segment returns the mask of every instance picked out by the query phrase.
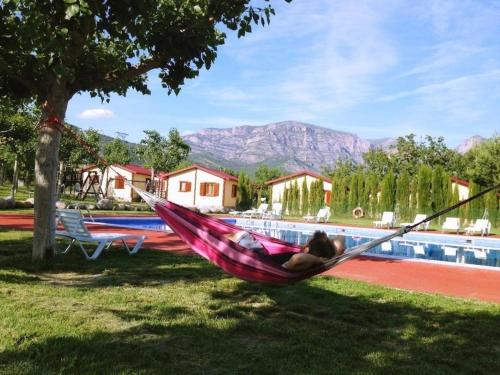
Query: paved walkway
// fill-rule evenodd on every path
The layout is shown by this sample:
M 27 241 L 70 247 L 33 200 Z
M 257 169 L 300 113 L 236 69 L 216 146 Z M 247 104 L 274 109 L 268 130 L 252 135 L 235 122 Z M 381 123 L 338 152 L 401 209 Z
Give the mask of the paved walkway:
M 500 303 L 500 270 L 489 270 L 473 268 L 405 260 L 393 260 L 363 256 L 341 264 L 325 273 L 327 275 L 350 279 L 363 281 L 395 288 L 432 293 L 486 301 Z M 193 254 L 190 248 L 175 235 L 153 231 L 143 231 L 114 228 L 92 225 L 93 230 L 101 232 L 144 233 L 147 237 L 143 247 L 145 248 L 189 254 Z M 0 215 L 0 227 L 27 230 L 33 230 L 33 217 L 28 215 Z

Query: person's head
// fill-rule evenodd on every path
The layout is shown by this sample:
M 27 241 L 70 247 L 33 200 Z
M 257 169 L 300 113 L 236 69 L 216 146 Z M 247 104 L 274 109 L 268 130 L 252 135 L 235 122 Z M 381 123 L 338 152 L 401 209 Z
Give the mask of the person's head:
M 319 257 L 328 258 L 335 256 L 335 248 L 333 244 L 330 240 L 325 232 L 321 231 L 316 231 L 304 247 L 304 251 L 308 253 Z

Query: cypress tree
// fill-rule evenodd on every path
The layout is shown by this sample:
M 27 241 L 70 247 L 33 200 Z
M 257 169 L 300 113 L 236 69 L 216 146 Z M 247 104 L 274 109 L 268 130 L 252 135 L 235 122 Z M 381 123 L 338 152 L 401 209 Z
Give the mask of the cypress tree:
M 455 184 L 452 189 L 452 199 L 450 203 L 452 203 L 450 205 L 457 203 L 460 201 L 458 186 L 459 185 Z M 452 211 L 451 210 L 451 215 L 453 215 L 455 217 L 460 217 L 460 215 L 459 208 L 457 208 Z
M 384 177 L 381 183 L 381 188 L 380 205 L 382 211 L 394 211 L 395 203 L 395 180 L 393 172 L 389 170 Z
M 378 194 L 379 188 L 378 177 L 372 173 L 367 176 L 366 190 L 368 194 L 368 203 L 367 208 L 363 209 L 368 210 L 367 215 L 372 218 L 378 217 Z
M 288 190 L 285 185 L 285 187 L 283 192 L 282 203 L 282 208 L 284 213 L 289 214 L 289 206 L 288 208 L 289 202 L 289 197 Z
M 472 221 L 478 218 L 482 217 L 482 212 L 484 209 L 484 203 L 483 199 L 475 199 L 468 203 L 467 202 L 468 210 L 467 219 Z M 469 197 L 479 193 L 481 189 L 480 185 L 474 182 L 475 181 L 470 181 L 469 186 Z
M 358 192 L 359 194 L 358 178 L 357 174 L 352 174 L 350 178 L 349 189 L 348 206 L 348 210 L 351 210 L 359 205 L 359 199 Z
M 404 171 L 397 180 L 396 185 L 397 185 L 396 190 L 396 201 L 399 208 L 400 218 L 405 220 L 409 220 L 411 216 L 410 197 L 410 177 L 408 172 Z
M 306 178 L 305 177 L 302 183 L 301 196 L 301 214 L 304 215 L 308 215 L 309 213 L 309 192 Z
M 295 181 L 291 184 L 291 200 L 290 198 L 291 205 L 291 209 L 292 215 L 298 215 L 300 204 L 300 195 L 297 180 L 293 180 Z
M 358 194 L 359 200 L 358 205 L 364 209 L 362 210 L 367 210 L 368 208 L 369 196 L 369 192 L 367 184 L 367 174 L 362 171 L 361 171 L 357 173 L 358 179 L 358 187 L 359 189 Z
M 492 190 L 494 191 L 491 191 L 485 195 L 485 206 L 488 210 L 488 218 L 491 223 L 493 227 L 496 227 L 498 223 L 499 209 L 499 200 L 496 191 Z
M 445 208 L 446 197 L 444 194 L 443 185 L 443 181 L 445 173 L 442 166 L 438 165 L 432 170 L 431 189 L 431 207 L 433 212 L 436 212 Z M 438 218 L 439 224 L 442 218 Z
M 420 165 L 417 174 L 418 178 L 417 193 L 417 206 L 419 213 L 430 214 L 432 210 L 431 204 L 432 176 L 432 170 L 429 166 L 425 165 Z
M 238 176 L 237 193 L 237 208 L 241 210 L 246 210 L 250 208 L 252 203 L 252 195 L 249 177 L 241 170 Z

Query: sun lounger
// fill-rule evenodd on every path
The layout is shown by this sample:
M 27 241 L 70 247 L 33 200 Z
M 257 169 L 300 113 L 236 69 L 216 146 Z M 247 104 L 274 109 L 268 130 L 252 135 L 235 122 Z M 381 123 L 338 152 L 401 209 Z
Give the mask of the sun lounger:
M 243 212 L 242 215 L 243 217 L 250 218 L 262 218 L 268 208 L 268 204 L 266 203 L 261 203 L 259 207 L 255 209 L 251 209 Z
M 321 208 L 318 212 L 316 216 L 314 216 L 310 215 L 302 217 L 307 221 L 313 221 L 320 222 L 322 221 L 326 223 L 327 222 L 328 222 L 330 215 L 330 208 L 328 207 L 324 207 L 326 208 Z
M 383 214 L 381 220 L 375 221 L 373 223 L 375 227 L 380 227 L 380 228 L 385 226 L 388 228 L 392 228 L 394 225 L 394 213 L 389 211 L 385 211 L 387 212 L 383 212 Z
M 442 231 L 456 231 L 457 235 L 459 233 L 460 227 L 460 219 L 456 217 L 447 217 L 445 220 L 445 221 L 442 226 Z
M 477 219 L 475 223 L 466 228 L 465 229 L 465 233 L 468 235 L 481 234 L 481 236 L 488 235 L 489 235 L 491 228 L 491 224 L 489 220 L 485 219 Z
M 264 213 L 262 217 L 264 218 L 262 219 L 282 219 L 282 203 L 273 203 L 272 205 L 272 209 L 269 211 Z
M 427 215 L 423 214 L 417 214 L 415 217 L 413 222 L 411 223 L 400 223 L 400 225 L 401 227 L 413 225 L 418 223 L 427 218 Z M 415 228 L 417 231 L 421 229 L 426 230 L 428 229 L 430 221 L 425 223 L 420 225 Z
M 64 227 L 65 231 L 56 231 L 56 237 L 66 238 L 71 240 L 70 244 L 60 253 L 66 253 L 72 248 L 74 244 L 78 244 L 87 259 L 93 260 L 97 259 L 103 250 L 109 248 L 113 242 L 122 242 L 125 248 L 130 255 L 137 253 L 140 249 L 146 237 L 139 235 L 131 235 L 116 233 L 91 233 L 84 224 L 83 219 L 79 211 L 68 209 L 60 209 L 56 211 L 58 220 Z M 95 243 L 97 246 L 94 251 L 89 252 L 83 245 L 85 243 Z M 129 240 L 136 240 L 135 245 L 131 250 L 126 242 Z

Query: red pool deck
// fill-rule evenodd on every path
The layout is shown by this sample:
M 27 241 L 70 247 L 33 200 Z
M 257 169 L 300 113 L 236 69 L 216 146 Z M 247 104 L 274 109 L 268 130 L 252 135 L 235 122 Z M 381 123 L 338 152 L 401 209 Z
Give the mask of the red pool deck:
M 407 260 L 395 260 L 363 256 L 342 264 L 328 271 L 324 275 L 363 281 L 375 284 L 406 290 L 424 292 L 484 301 L 500 303 L 500 270 L 491 270 L 479 268 L 448 265 Z M 154 231 L 141 231 L 92 225 L 92 230 L 99 232 L 105 232 L 138 233 L 145 234 L 147 238 L 143 246 L 145 248 L 166 251 L 173 251 L 184 254 L 193 254 L 189 247 L 174 234 L 165 233 Z M 0 215 L 0 228 L 28 230 L 33 230 L 33 217 L 29 215 Z

